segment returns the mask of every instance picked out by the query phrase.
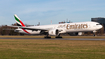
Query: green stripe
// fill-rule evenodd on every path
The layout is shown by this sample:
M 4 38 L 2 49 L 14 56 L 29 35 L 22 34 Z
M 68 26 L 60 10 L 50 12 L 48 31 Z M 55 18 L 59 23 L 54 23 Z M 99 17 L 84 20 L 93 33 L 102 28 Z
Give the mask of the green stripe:
M 16 21 L 18 21 L 20 23 L 19 19 L 18 18 L 14 16 Z

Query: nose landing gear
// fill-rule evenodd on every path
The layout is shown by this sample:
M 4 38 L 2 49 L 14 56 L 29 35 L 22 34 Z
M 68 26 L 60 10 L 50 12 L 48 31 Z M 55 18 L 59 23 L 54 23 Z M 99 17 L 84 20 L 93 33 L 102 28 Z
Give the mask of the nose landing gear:
M 93 36 L 96 36 L 96 32 L 98 32 L 94 30 L 93 32 Z

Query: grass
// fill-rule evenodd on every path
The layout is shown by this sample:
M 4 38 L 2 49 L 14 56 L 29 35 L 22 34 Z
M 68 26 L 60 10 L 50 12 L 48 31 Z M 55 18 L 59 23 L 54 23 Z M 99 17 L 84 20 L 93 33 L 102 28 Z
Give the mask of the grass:
M 27 39 L 29 40 L 21 39 L 22 40 L 18 39 L 20 40 L 14 39 L 0 39 L 0 59 L 104 59 L 105 57 L 105 41 L 85 41 L 81 40 L 83 41 L 67 40 L 37 40 Z

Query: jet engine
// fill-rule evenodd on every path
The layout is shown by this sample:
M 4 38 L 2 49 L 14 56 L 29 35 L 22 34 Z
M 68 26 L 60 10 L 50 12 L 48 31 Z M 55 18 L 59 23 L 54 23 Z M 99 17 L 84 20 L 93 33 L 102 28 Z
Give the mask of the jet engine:
M 52 29 L 54 30 L 49 30 L 48 34 L 51 35 L 55 36 L 59 35 L 59 30 L 57 29 Z

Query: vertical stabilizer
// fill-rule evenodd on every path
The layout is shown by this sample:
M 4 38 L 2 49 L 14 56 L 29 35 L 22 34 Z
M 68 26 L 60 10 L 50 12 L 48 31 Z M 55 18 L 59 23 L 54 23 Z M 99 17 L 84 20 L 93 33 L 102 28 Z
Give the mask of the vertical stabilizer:
M 14 16 L 17 24 L 18 26 L 22 26 L 25 27 L 24 23 L 20 20 L 18 16 L 15 14 Z

